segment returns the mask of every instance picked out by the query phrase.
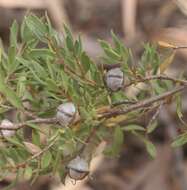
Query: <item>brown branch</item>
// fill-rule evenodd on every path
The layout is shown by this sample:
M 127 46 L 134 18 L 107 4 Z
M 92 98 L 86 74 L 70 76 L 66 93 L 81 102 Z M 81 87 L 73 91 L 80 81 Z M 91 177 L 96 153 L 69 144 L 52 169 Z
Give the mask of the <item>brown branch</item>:
M 154 76 L 149 76 L 145 78 L 134 80 L 136 81 L 132 81 L 127 84 L 123 86 L 123 90 L 124 89 L 132 85 L 142 82 L 144 82 L 152 80 L 169 80 L 175 83 L 179 83 L 185 85 L 187 84 L 187 80 L 177 79 L 176 78 L 163 75 L 152 75 Z
M 100 115 L 100 118 L 107 118 L 114 117 L 116 116 L 125 114 L 131 112 L 135 110 L 140 109 L 146 106 L 150 105 L 154 103 L 162 100 L 168 97 L 168 96 L 172 96 L 172 95 L 185 89 L 187 86 L 181 86 L 174 88 L 174 89 L 157 96 L 152 97 L 148 99 L 141 101 L 126 108 L 122 110 L 120 109 L 112 109 L 109 111 Z
M 120 101 L 112 103 L 112 107 L 118 106 L 124 104 L 134 104 L 138 102 L 134 100 L 135 101 L 131 100 L 123 100 L 121 101 Z
M 157 108 L 156 112 L 154 114 L 151 118 L 146 128 L 147 128 L 148 130 L 149 126 L 151 126 L 151 125 L 157 118 L 163 106 L 164 102 L 161 102 L 161 103 Z
M 17 130 L 29 125 L 29 123 L 42 124 L 40 123 L 47 124 L 53 124 L 58 122 L 56 118 L 57 117 L 52 117 L 54 118 L 39 118 L 23 122 L 15 124 L 14 127 L 2 127 L 0 124 L 0 129 L 5 130 Z

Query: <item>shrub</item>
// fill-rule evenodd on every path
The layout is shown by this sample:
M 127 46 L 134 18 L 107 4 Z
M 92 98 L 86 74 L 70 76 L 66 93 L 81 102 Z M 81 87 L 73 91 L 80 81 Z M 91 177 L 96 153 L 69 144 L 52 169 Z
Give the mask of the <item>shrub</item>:
M 32 14 L 25 17 L 20 28 L 16 22 L 12 24 L 10 32 L 10 45 L 6 54 L 1 46 L 0 61 L 0 96 L 1 100 L 0 109 L 1 124 L 0 175 L 2 179 L 11 173 L 15 173 L 17 177 L 34 180 L 40 175 L 47 174 L 59 175 L 63 182 L 66 174 L 75 179 L 83 179 L 89 172 L 89 165 L 96 147 L 104 140 L 110 142 L 104 153 L 108 156 L 114 156 L 119 154 L 122 146 L 124 133 L 131 133 L 141 139 L 152 157 L 156 154 L 155 146 L 149 140 L 149 135 L 157 128 L 156 119 L 161 107 L 170 102 L 177 101 L 177 113 L 182 119 L 180 92 L 186 87 L 187 81 L 182 78 L 175 78 L 167 76 L 163 73 L 171 63 L 177 48 L 167 44 L 161 44 L 165 48 L 169 49 L 171 53 L 169 57 L 163 59 L 158 52 L 155 45 L 146 44 L 140 60 L 135 65 L 130 49 L 126 48 L 112 31 L 113 46 L 104 40 L 99 41 L 105 54 L 100 59 L 100 63 L 95 63 L 84 50 L 79 36 L 75 41 L 68 28 L 65 25 L 63 37 L 53 29 L 47 16 L 40 19 Z M 147 126 L 141 126 L 137 124 L 137 119 L 152 110 L 156 111 Z M 127 92 L 130 87 L 135 86 L 140 83 L 144 85 L 131 97 Z M 172 144 L 176 146 L 184 144 L 187 140 L 185 132 Z M 21 43 L 16 40 L 19 36 Z

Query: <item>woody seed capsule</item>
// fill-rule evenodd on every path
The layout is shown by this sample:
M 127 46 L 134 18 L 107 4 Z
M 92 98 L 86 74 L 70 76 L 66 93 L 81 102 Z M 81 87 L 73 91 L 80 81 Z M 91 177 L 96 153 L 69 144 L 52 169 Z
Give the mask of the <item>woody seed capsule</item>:
M 120 68 L 113 68 L 115 69 L 110 69 L 106 74 L 106 75 L 105 79 L 106 83 L 107 86 L 110 90 L 115 91 L 119 90 L 123 85 L 124 79 L 124 75 Z
M 1 129 L 0 136 L 9 137 L 13 136 L 15 134 L 15 130 L 2 130 Z M 0 126 L 4 128 L 13 128 L 14 126 L 14 124 L 8 120 L 6 119 L 2 120 L 2 121 Z
M 88 163 L 85 159 L 81 158 L 78 155 L 75 159 L 71 160 L 67 166 L 68 170 L 69 168 L 69 173 L 68 173 L 71 178 L 77 180 L 81 180 L 87 176 L 89 172 L 89 167 Z
M 66 102 L 68 103 L 64 103 L 60 105 L 57 109 L 57 112 L 56 117 L 59 122 L 61 125 L 66 127 L 67 126 L 71 124 L 75 118 L 76 114 L 76 109 L 75 105 L 71 102 Z

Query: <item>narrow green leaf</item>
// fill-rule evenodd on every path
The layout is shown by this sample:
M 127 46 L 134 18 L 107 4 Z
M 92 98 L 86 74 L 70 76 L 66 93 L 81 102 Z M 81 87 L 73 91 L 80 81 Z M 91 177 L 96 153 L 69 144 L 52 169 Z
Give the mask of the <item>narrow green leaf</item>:
M 187 133 L 185 133 L 180 135 L 173 141 L 172 146 L 173 147 L 179 147 L 186 144 L 187 142 Z
M 31 32 L 33 32 L 34 35 L 40 40 L 44 42 L 47 42 L 46 36 L 48 31 L 47 26 L 37 17 L 33 15 L 30 15 L 26 17 L 26 21 L 25 19 L 27 25 Z
M 31 179 L 32 175 L 32 171 L 33 172 L 31 167 L 26 167 L 24 173 L 24 179 L 28 180 Z
M 38 130 L 34 129 L 32 131 L 32 143 L 38 146 L 40 146 L 40 135 Z
M 21 99 L 17 96 L 15 92 L 4 83 L 3 79 L 0 78 L 0 91 L 7 99 L 11 104 L 17 108 L 21 109 L 22 107 L 22 103 Z
M 121 149 L 122 143 L 123 145 L 124 137 L 123 132 L 121 128 L 119 126 L 117 127 L 116 127 L 114 132 L 113 141 L 112 145 L 109 147 L 104 151 L 106 155 L 110 156 L 114 156 L 118 155 Z
M 64 29 L 66 36 L 68 36 L 69 37 L 71 41 L 73 41 L 73 37 L 71 32 L 69 28 L 65 25 L 64 24 Z
M 69 87 L 69 77 L 62 69 L 61 72 L 60 72 L 62 80 L 61 81 L 63 88 L 64 88 L 65 92 L 67 92 Z
M 68 35 L 66 38 L 66 42 L 67 48 L 70 50 L 68 51 L 73 51 L 74 50 L 74 46 L 73 41 Z
M 146 142 L 146 148 L 151 157 L 154 158 L 156 157 L 156 149 L 155 145 L 151 142 L 146 140 L 145 144 Z
M 61 163 L 60 163 L 62 155 L 61 154 L 59 150 L 60 149 L 58 149 L 54 160 L 52 164 L 53 164 L 53 174 L 57 174 L 56 173 L 59 167 L 60 164 L 61 166 Z
M 17 138 L 13 138 L 5 137 L 5 138 L 9 143 L 17 146 L 21 148 L 24 148 L 24 145 L 20 143 L 18 139 Z
M 122 43 L 118 37 L 117 37 L 113 31 L 111 31 L 112 38 L 115 46 L 118 51 L 122 50 L 120 49 L 123 48 L 124 48 Z
M 117 51 L 113 49 L 110 44 L 103 40 L 99 40 L 100 44 L 104 51 L 106 55 L 114 60 L 120 60 L 121 58 L 121 56 L 116 52 Z
M 79 36 L 78 40 L 75 41 L 74 50 L 75 54 L 79 57 L 81 55 L 82 51 L 82 44 L 80 36 Z
M 108 42 L 107 42 L 103 40 L 99 40 L 99 42 L 102 48 L 105 49 L 111 49 L 111 47 Z
M 18 80 L 17 89 L 17 93 L 19 97 L 23 97 L 26 91 L 26 80 L 27 80 L 26 76 L 23 76 L 21 75 Z
M 152 123 L 147 127 L 147 132 L 146 130 L 147 134 L 151 133 L 158 127 L 158 123 L 156 121 Z
M 43 168 L 47 168 L 51 162 L 52 160 L 52 154 L 48 151 L 45 153 L 44 153 L 41 159 L 41 167 Z
M 18 25 L 17 21 L 14 21 L 10 29 L 10 46 L 16 47 L 17 45 L 17 41 L 18 29 Z
M 87 73 L 87 72 L 90 68 L 90 60 L 88 56 L 87 56 L 85 52 L 83 52 L 81 56 L 81 62 L 83 66 L 86 73 Z
M 33 49 L 29 52 L 29 56 L 35 58 L 41 58 L 45 59 L 48 58 L 53 59 L 55 54 L 48 49 Z
M 12 47 L 9 47 L 8 52 L 8 61 L 10 65 L 13 65 L 15 61 L 16 52 L 16 48 L 14 46 L 10 46 Z
M 104 49 L 104 50 L 106 54 L 106 55 L 115 60 L 120 60 L 121 58 L 122 57 L 118 54 L 112 49 Z
M 133 130 L 141 131 L 145 131 L 145 128 L 141 126 L 135 124 L 131 124 L 123 127 L 121 128 L 125 131 L 135 131 Z
M 122 127 L 116 127 L 114 133 L 114 144 L 119 145 L 119 146 L 123 144 L 124 137 L 123 132 L 121 128 Z
M 31 42 L 34 37 L 33 33 L 31 31 L 28 27 L 26 23 L 26 18 L 28 17 L 25 17 L 21 25 L 20 34 L 21 32 L 21 38 L 23 42 L 28 43 L 30 40 Z

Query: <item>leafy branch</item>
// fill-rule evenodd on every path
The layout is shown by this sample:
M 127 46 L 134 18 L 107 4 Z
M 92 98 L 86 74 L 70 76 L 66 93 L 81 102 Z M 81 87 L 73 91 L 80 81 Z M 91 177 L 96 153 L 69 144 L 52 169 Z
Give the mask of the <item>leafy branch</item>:
M 155 156 L 155 148 L 152 142 L 149 141 L 149 133 L 152 128 L 147 131 L 145 128 L 136 124 L 137 119 L 149 111 L 155 109 L 157 110 L 151 119 L 149 125 L 156 120 L 157 116 L 165 103 L 173 102 L 177 101 L 177 114 L 182 118 L 182 109 L 180 92 L 186 89 L 187 84 L 187 80 L 171 77 L 164 74 L 164 72 L 171 64 L 174 54 L 162 62 L 161 57 L 156 48 L 152 45 L 146 43 L 144 51 L 138 63 L 134 63 L 131 52 L 114 33 L 111 33 L 113 42 L 112 44 L 100 39 L 100 44 L 103 50 L 103 55 L 100 59 L 99 63 L 91 59 L 83 49 L 80 37 L 74 40 L 72 35 L 68 28 L 64 27 L 63 39 L 52 27 L 49 19 L 47 16 L 41 19 L 29 13 L 24 19 L 19 31 L 18 22 L 14 22 L 10 31 L 10 46 L 7 52 L 2 49 L 0 51 L 0 132 L 2 147 L 0 151 L 0 175 L 11 171 L 23 177 L 25 172 L 30 179 L 35 179 L 37 175 L 50 174 L 58 174 L 63 182 L 68 172 L 70 177 L 79 180 L 89 174 L 89 164 L 92 158 L 94 151 L 103 140 L 112 139 L 112 145 L 104 152 L 109 156 L 114 156 L 120 153 L 123 142 L 123 134 L 127 132 L 131 132 L 143 140 L 147 149 L 151 156 Z M 139 83 L 149 83 L 151 88 L 138 89 L 133 98 L 126 93 L 128 87 L 135 86 Z M 165 48 L 175 50 L 186 47 L 175 47 L 165 44 Z M 186 143 L 186 136 L 185 134 L 177 139 L 181 144 L 181 139 Z M 30 127 L 29 138 L 26 138 L 27 128 Z M 131 124 L 125 126 L 121 125 L 124 121 Z M 17 37 L 18 33 L 20 37 L 19 44 Z M 171 98 L 177 94 L 177 99 Z M 41 138 L 41 132 L 45 134 Z
M 113 111 L 113 109 L 107 112 L 100 116 L 100 118 L 107 118 L 114 117 L 120 115 L 126 114 L 135 110 L 143 108 L 152 104 L 160 101 L 166 99 L 166 98 L 171 96 L 179 92 L 184 90 L 187 87 L 185 86 L 179 86 L 174 89 L 157 96 L 152 97 L 148 99 L 141 101 L 138 102 L 128 107 L 121 110 L 122 109 L 114 109 Z

